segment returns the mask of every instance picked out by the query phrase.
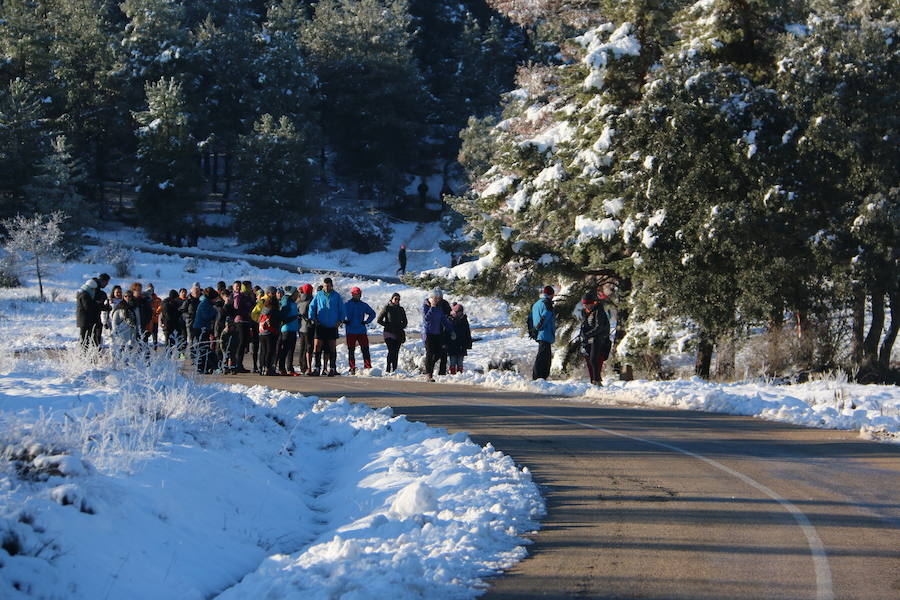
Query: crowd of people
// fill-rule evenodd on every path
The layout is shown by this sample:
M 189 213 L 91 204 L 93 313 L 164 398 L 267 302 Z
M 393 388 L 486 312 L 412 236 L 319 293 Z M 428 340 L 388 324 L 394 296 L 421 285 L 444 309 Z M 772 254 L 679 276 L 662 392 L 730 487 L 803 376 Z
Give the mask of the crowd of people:
M 150 350 L 162 344 L 191 357 L 199 373 L 236 373 L 251 372 L 267 375 L 337 376 L 337 342 L 344 327 L 350 375 L 357 373 L 356 346 L 360 348 L 363 369 L 372 369 L 368 328 L 373 321 L 380 325 L 387 350 L 385 372 L 397 371 L 401 346 L 405 343 L 408 320 L 399 292 L 377 313 L 362 298 L 362 289 L 353 286 L 346 301 L 334 288 L 332 279 L 326 276 L 314 291 L 312 284 L 259 287 L 250 281 L 218 282 L 215 288 L 194 283 L 190 289 L 171 290 L 162 298 L 157 295 L 153 285 L 136 282 L 125 288 L 115 284 L 108 295 L 104 290 L 111 278 L 105 273 L 89 279 L 78 291 L 76 317 L 82 346 L 101 346 L 103 331 L 109 332 L 111 348 L 118 350 L 139 345 Z M 439 375 L 463 373 L 465 357 L 474 343 L 464 305 L 446 301 L 440 289 L 433 289 L 423 304 L 422 336 L 425 348 L 424 376 L 433 382 L 435 367 Z M 591 384 L 601 385 L 603 364 L 609 358 L 615 334 L 615 308 L 602 288 L 588 291 L 581 300 L 579 342 Z M 556 330 L 553 287 L 546 286 L 528 314 L 528 331 L 539 346 L 532 370 L 533 380 L 549 378 Z M 248 353 L 252 369 L 244 367 Z
M 108 294 L 104 291 L 111 279 L 106 273 L 88 279 L 78 292 L 76 300 L 76 320 L 82 346 L 101 346 L 104 331 L 108 332 L 111 347 L 116 351 L 139 346 L 149 351 L 163 344 L 191 358 L 199 373 L 234 373 L 253 372 L 265 375 L 338 376 L 336 344 L 343 326 L 351 375 L 357 373 L 356 346 L 360 348 L 363 369 L 372 369 L 367 326 L 374 321 L 381 326 L 387 350 L 385 372 L 397 371 L 400 349 L 406 340 L 408 320 L 398 292 L 377 314 L 362 298 L 362 289 L 352 287 L 347 301 L 334 288 L 332 278 L 325 277 L 315 291 L 312 284 L 259 287 L 250 281 L 218 282 L 215 288 L 194 283 L 190 288 L 172 289 L 163 297 L 158 296 L 152 284 L 133 283 L 126 288 L 115 284 Z M 471 329 L 463 305 L 446 301 L 441 290 L 435 288 L 424 300 L 422 332 L 425 347 L 425 377 L 433 382 L 435 366 L 439 375 L 463 373 L 463 358 L 472 347 Z M 248 353 L 252 369 L 245 368 Z

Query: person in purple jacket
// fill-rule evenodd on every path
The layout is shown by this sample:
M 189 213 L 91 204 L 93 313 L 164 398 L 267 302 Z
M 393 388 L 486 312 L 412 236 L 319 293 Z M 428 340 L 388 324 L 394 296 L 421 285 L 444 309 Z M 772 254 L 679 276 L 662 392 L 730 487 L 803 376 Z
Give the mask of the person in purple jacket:
M 426 381 L 434 381 L 433 373 L 435 365 L 443 353 L 444 337 L 449 332 L 450 339 L 455 339 L 451 324 L 441 305 L 443 298 L 440 290 L 434 290 L 423 308 L 423 333 L 425 337 L 426 359 Z
M 351 299 L 346 302 L 345 307 L 346 318 L 345 323 L 345 329 L 349 358 L 350 374 L 356 374 L 355 348 L 358 342 L 361 349 L 365 369 L 372 369 L 369 347 L 369 342 L 367 334 L 367 325 L 376 318 L 376 313 L 367 303 L 361 300 L 362 290 L 358 287 L 352 287 L 351 292 Z
M 248 372 L 243 366 L 245 354 L 250 344 L 251 336 L 251 329 L 254 325 L 250 315 L 255 303 L 251 289 L 240 281 L 234 281 L 232 287 L 233 292 L 230 301 L 232 305 L 233 319 L 238 339 L 235 360 L 235 372 Z

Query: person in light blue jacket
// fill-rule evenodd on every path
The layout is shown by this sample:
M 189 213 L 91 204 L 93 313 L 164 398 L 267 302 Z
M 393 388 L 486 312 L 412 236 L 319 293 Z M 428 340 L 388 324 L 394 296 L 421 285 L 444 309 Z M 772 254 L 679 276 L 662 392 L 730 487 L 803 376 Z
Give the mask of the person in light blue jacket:
M 553 310 L 554 289 L 550 286 L 545 286 L 540 298 L 532 307 L 530 317 L 530 334 L 537 333 L 534 337 L 538 343 L 538 350 L 533 368 L 532 379 L 547 379 L 550 373 L 552 354 L 551 347 L 555 340 L 555 318 Z
M 322 372 L 321 358 L 323 352 L 326 352 L 326 365 L 330 362 L 329 376 L 336 376 L 336 341 L 339 336 L 338 327 L 346 320 L 345 305 L 340 295 L 334 290 L 331 278 L 327 277 L 323 280 L 323 289 L 317 292 L 309 306 L 309 319 L 315 323 L 315 345 L 314 349 L 315 361 L 315 366 L 310 375 L 317 376 Z
M 356 374 L 355 348 L 358 342 L 361 349 L 365 369 L 372 369 L 367 332 L 367 325 L 376 318 L 376 313 L 367 303 L 361 300 L 362 290 L 358 287 L 352 287 L 351 292 L 351 299 L 345 303 L 346 326 L 345 330 L 349 356 L 350 374 Z

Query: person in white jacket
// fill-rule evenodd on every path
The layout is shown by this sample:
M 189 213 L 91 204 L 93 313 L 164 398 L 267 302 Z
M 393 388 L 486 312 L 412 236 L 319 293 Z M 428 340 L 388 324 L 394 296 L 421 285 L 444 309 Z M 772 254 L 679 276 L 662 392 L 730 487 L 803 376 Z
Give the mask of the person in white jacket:
M 113 348 L 119 351 L 123 350 L 127 347 L 136 345 L 140 340 L 137 318 L 134 308 L 134 296 L 132 290 L 126 290 L 123 295 L 123 299 L 115 307 L 112 311 L 110 317 L 110 321 L 112 344 Z

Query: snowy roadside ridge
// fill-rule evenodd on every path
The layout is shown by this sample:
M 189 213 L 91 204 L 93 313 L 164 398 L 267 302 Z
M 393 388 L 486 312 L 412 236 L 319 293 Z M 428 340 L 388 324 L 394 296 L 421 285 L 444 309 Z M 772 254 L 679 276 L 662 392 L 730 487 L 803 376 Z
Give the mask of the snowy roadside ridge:
M 457 376 L 437 377 L 440 382 L 466 384 L 562 397 L 575 400 L 606 405 L 626 404 L 746 416 L 807 427 L 858 431 L 863 438 L 900 444 L 900 387 L 887 385 L 861 385 L 836 379 L 789 385 L 745 382 L 727 383 L 710 382 L 696 377 L 669 381 L 632 381 L 606 380 L 603 387 L 596 387 L 583 380 L 532 381 L 515 372 L 494 370 L 483 373 L 468 372 Z
M 523 534 L 536 529 L 545 505 L 528 471 L 494 449 L 473 444 L 464 433 L 453 434 L 342 399 L 336 403 L 256 386 L 202 384 L 181 374 L 173 362 L 166 368 L 132 359 L 130 365 L 83 364 L 73 351 L 63 363 L 3 356 L 0 365 L 0 489 L 0 597 L 133 598 L 249 598 L 273 594 L 286 598 L 360 598 L 383 594 L 398 598 L 474 598 L 484 589 L 481 579 L 513 564 L 525 555 Z

